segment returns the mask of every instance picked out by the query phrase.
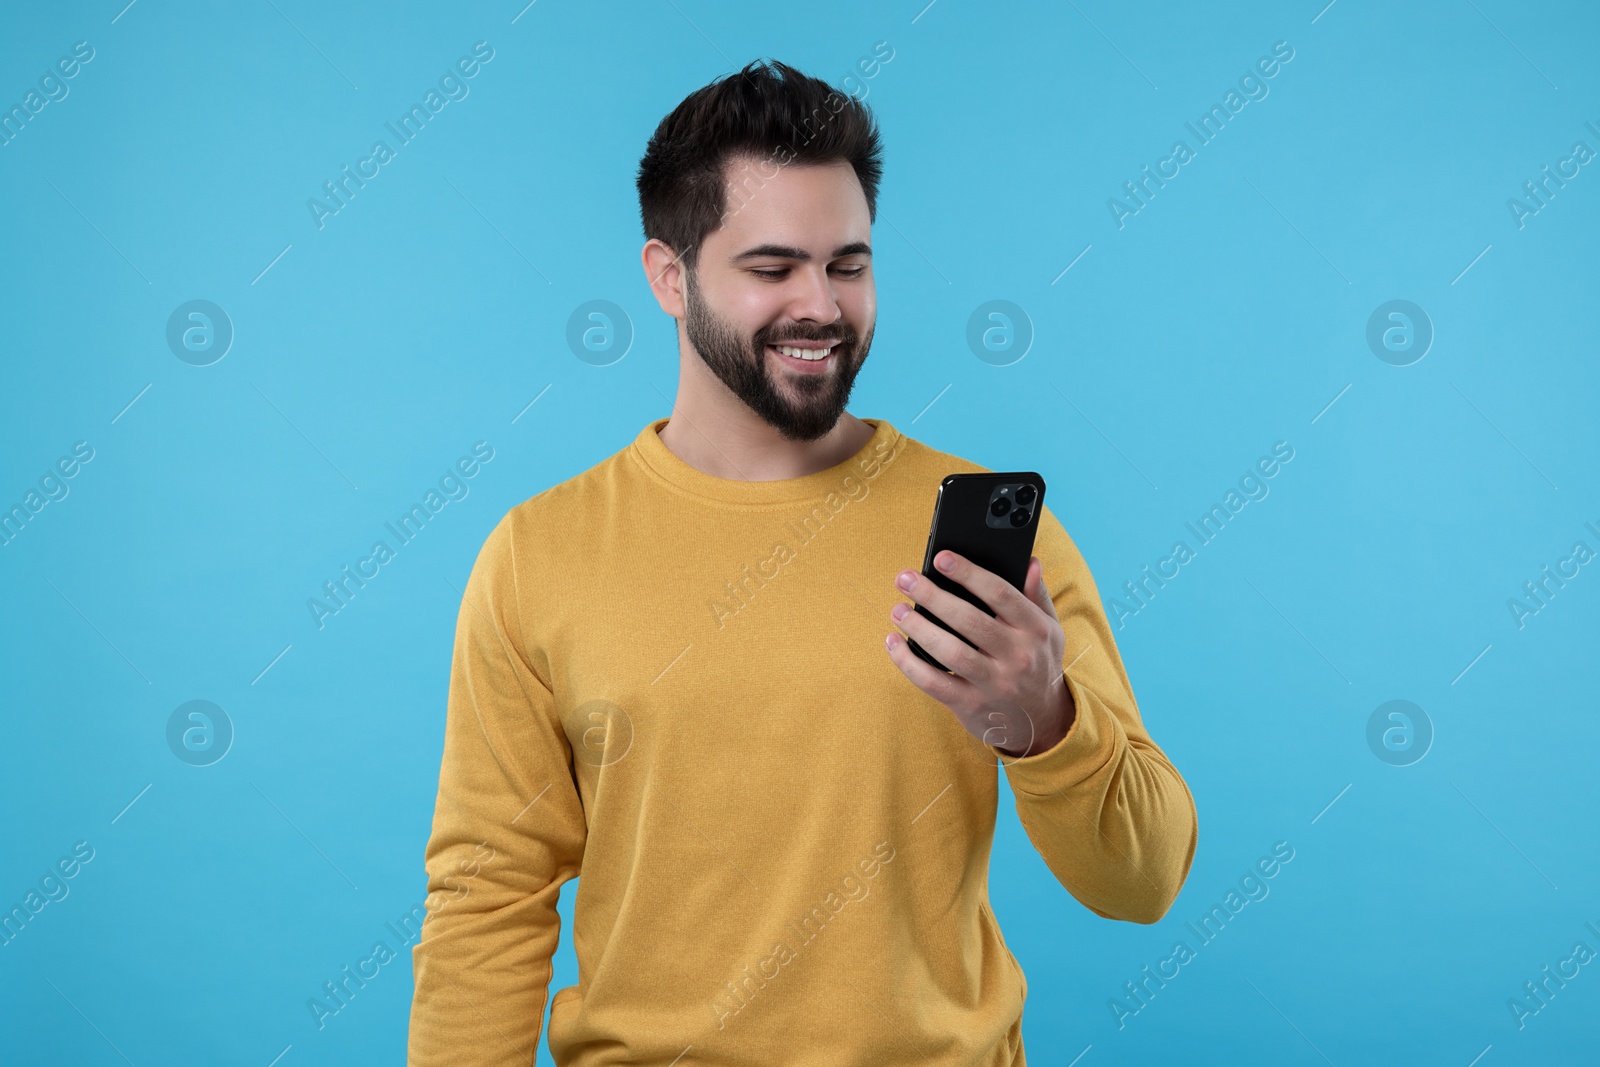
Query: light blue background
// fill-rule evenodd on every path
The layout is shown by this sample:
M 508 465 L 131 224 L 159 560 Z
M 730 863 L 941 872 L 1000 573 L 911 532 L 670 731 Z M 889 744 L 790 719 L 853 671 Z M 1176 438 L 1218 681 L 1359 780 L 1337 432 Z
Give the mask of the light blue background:
M 1029 980 L 1024 1042 L 1036 1064 L 1560 1064 L 1596 1054 L 1600 964 L 1587 966 L 1520 1030 L 1506 1002 L 1600 927 L 1595 703 L 1600 567 L 1590 563 L 1520 629 L 1506 603 L 1581 540 L 1600 551 L 1596 346 L 1600 165 L 1589 164 L 1519 229 L 1506 202 L 1580 140 L 1600 151 L 1599 19 L 1590 5 L 1491 0 L 1122 6 L 1105 3 L 715 5 L 700 1 L 328 5 L 291 0 L 7 5 L 0 43 L 0 101 L 9 109 L 79 39 L 96 55 L 0 154 L 4 220 L 0 502 L 8 509 L 79 439 L 96 455 L 0 554 L 5 647 L 2 903 L 8 909 L 79 839 L 96 855 L 0 954 L 0 1058 L 18 1062 L 295 1065 L 402 1062 L 411 992 L 409 947 L 320 1031 L 305 1003 L 422 898 L 458 592 L 484 537 L 507 508 L 609 456 L 671 407 L 678 353 L 642 274 L 634 170 L 653 127 L 687 92 L 765 55 L 839 83 L 883 40 L 895 53 L 866 85 L 887 142 L 875 243 L 879 328 L 850 409 L 995 469 L 1037 468 L 1109 602 L 1280 440 L 1296 450 L 1269 487 L 1116 634 L 1148 727 L 1185 776 L 1200 809 L 1200 847 L 1181 897 L 1155 928 L 1098 919 L 1066 895 L 1031 849 L 1005 793 L 990 878 L 995 909 Z M 469 87 L 320 231 L 305 205 L 479 39 L 496 51 Z M 304 604 L 480 439 L 496 458 L 321 631 Z M 1121 1030 L 1107 1005 L 1281 840 L 1296 850 L 1270 886 Z M 1107 204 L 1280 41 L 1295 58 L 1121 230 Z M 167 717 L 189 699 L 216 701 L 237 731 L 226 759 L 188 767 L 166 747 Z M 221 304 L 237 334 L 221 362 L 195 368 L 166 347 L 168 315 L 193 298 Z M 1421 362 L 1392 367 L 1366 346 L 1367 316 L 1393 298 L 1425 308 L 1437 335 Z M 1366 744 L 1367 718 L 1391 698 L 1421 705 L 1436 734 L 1420 763 L 1388 766 Z M 567 348 L 568 315 L 596 298 L 625 308 L 636 336 L 625 359 L 596 367 Z M 1020 305 L 1035 335 L 1025 359 L 997 368 L 966 347 L 968 315 L 992 298 Z M 552 989 L 577 980 L 565 935 Z

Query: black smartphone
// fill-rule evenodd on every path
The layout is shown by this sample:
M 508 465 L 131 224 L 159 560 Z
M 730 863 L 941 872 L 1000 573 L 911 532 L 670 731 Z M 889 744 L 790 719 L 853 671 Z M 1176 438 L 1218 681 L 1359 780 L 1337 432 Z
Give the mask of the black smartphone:
M 1002 577 L 1021 591 L 1024 587 L 1045 492 L 1045 481 L 1035 472 L 951 474 L 939 486 L 921 573 L 942 589 L 959 596 L 992 617 L 995 613 L 979 596 L 936 569 L 933 560 L 940 551 L 949 550 Z M 911 652 L 945 673 L 953 673 L 915 641 L 907 639 Z M 973 644 L 919 603 L 914 610 L 967 643 Z

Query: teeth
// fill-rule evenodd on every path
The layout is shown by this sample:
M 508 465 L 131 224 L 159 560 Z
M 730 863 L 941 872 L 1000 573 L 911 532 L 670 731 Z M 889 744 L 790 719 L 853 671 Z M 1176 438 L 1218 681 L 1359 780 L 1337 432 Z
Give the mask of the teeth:
M 804 349 L 781 345 L 774 347 L 783 354 L 809 361 L 817 361 L 825 358 L 831 352 L 833 345 L 825 349 Z

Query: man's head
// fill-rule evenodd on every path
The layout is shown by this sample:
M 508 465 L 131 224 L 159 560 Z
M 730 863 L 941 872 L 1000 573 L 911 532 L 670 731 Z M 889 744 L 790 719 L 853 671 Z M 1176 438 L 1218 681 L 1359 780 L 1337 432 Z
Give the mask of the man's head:
M 836 425 L 870 345 L 875 324 L 875 288 L 871 268 L 870 232 L 882 167 L 879 135 L 870 113 L 860 102 L 782 63 L 754 63 L 691 94 L 659 124 L 641 161 L 637 180 L 646 244 L 641 258 L 662 308 L 677 319 L 689 345 L 731 393 L 789 440 L 817 440 Z M 828 358 L 814 365 L 778 351 L 779 341 L 814 349 L 833 343 Z

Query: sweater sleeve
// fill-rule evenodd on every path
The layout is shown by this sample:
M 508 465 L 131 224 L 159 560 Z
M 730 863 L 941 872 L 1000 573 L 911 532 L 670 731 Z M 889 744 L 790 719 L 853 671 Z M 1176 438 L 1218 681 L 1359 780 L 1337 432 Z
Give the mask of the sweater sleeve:
M 1077 713 L 1066 735 L 1051 749 L 1018 759 L 995 750 L 1006 769 L 1020 820 L 1029 838 L 1058 881 L 1080 902 L 1101 917 L 1151 924 L 1165 916 L 1186 879 L 1197 845 L 1198 825 L 1194 801 L 1183 778 L 1146 731 L 1088 565 L 1057 518 L 1045 507 L 1040 514 L 1034 554 L 1041 559 L 1043 577 L 1065 634 L 1064 675 Z
M 560 925 L 557 903 L 561 884 L 579 874 L 586 836 L 584 812 L 572 771 L 570 746 L 548 685 L 535 672 L 524 645 L 517 591 L 513 509 L 487 537 L 469 577 L 457 620 L 446 709 L 442 761 L 431 835 L 426 845 L 427 909 L 418 943 L 412 947 L 415 987 L 409 1026 L 409 1067 L 532 1064 L 542 1027 Z

